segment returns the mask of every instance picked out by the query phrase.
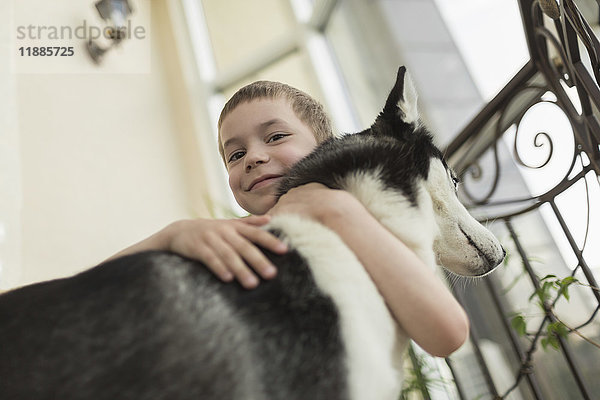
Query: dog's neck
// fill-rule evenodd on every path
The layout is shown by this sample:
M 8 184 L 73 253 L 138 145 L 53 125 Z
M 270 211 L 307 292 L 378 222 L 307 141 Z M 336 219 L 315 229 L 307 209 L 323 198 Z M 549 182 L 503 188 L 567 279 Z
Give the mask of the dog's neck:
M 355 196 L 376 219 L 393 234 L 415 252 L 420 259 L 434 269 L 437 264 L 433 248 L 434 239 L 439 230 L 432 210 L 432 201 L 427 191 L 422 188 L 417 189 L 416 197 L 418 198 L 417 205 L 413 204 L 402 192 L 384 187 L 379 175 L 379 170 L 364 172 L 349 173 L 343 180 L 341 187 Z

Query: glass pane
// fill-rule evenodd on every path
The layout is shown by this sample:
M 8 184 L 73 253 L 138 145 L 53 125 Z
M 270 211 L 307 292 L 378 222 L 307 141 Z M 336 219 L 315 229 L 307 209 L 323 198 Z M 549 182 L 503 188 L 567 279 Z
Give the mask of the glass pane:
M 395 75 L 396 64 L 390 63 L 390 72 L 382 79 L 379 68 L 374 68 L 372 59 L 366 51 L 374 45 L 364 33 L 365 26 L 372 30 L 377 30 L 374 26 L 363 20 L 359 23 L 355 17 L 356 13 L 348 3 L 340 2 L 336 7 L 326 28 L 325 34 L 331 50 L 334 54 L 356 113 L 362 128 L 370 126 L 382 108 Z
M 486 0 L 435 0 L 451 34 L 483 98 L 489 101 L 514 75 L 529 60 L 529 56 L 518 5 L 516 0 L 508 1 Z
M 259 49 L 269 45 L 274 39 L 292 32 L 296 25 L 294 14 L 288 1 L 272 0 L 257 0 L 249 1 L 227 0 L 202 0 L 202 4 L 210 37 L 212 43 L 217 69 L 222 70 L 244 61 Z

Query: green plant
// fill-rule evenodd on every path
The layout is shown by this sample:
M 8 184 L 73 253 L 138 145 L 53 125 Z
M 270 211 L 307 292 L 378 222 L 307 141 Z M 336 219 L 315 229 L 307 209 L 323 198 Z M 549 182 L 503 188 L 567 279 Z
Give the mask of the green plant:
M 574 333 L 596 347 L 600 348 L 600 344 L 583 335 L 578 329 L 570 326 L 565 323 L 556 315 L 555 310 L 556 303 L 562 298 L 570 300 L 569 288 L 573 285 L 578 285 L 590 287 L 597 292 L 598 289 L 582 283 L 573 276 L 569 276 L 560 278 L 550 273 L 539 280 L 539 285 L 531 295 L 528 301 L 532 301 L 537 298 L 537 304 L 541 309 L 550 321 L 543 330 L 534 335 L 527 332 L 527 317 L 522 313 L 513 313 L 511 319 L 511 325 L 517 334 L 521 336 L 534 336 L 534 338 L 541 336 L 540 343 L 544 349 L 550 347 L 556 349 L 560 349 L 560 344 L 559 337 L 567 340 L 570 333 Z
M 426 357 L 415 352 L 411 344 L 408 349 L 408 353 L 411 363 L 411 368 L 405 368 L 405 377 L 400 395 L 399 400 L 406 400 L 418 398 L 425 399 L 429 399 L 429 389 L 443 386 L 449 382 L 446 379 L 440 378 L 434 366 L 429 364 Z

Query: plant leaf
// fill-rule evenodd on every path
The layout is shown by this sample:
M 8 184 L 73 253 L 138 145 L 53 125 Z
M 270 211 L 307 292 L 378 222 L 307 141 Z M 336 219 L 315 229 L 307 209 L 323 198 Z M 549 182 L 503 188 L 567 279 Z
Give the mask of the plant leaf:
M 515 331 L 516 331 L 519 336 L 525 336 L 526 334 L 526 324 L 525 317 L 521 314 L 516 314 L 511 320 L 511 325 Z

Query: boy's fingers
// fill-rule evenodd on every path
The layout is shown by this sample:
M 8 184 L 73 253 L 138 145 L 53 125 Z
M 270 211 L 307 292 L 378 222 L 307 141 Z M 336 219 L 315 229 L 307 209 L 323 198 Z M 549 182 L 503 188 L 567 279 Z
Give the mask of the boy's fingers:
M 246 265 L 237 252 L 230 244 L 218 237 L 209 239 L 209 245 L 214 249 L 220 260 L 225 266 L 225 268 L 233 274 L 243 287 L 250 289 L 256 287 L 259 283 L 258 279 Z
M 241 235 L 251 242 L 278 254 L 285 254 L 288 250 L 288 246 L 273 234 L 265 230 L 247 226 L 245 227 L 241 226 L 239 231 Z
M 275 267 L 261 251 L 254 244 L 243 237 L 236 234 L 227 238 L 231 245 L 250 267 L 260 274 L 263 278 L 268 279 L 275 277 L 277 271 Z
M 234 276 L 227 268 L 216 254 L 211 250 L 207 250 L 199 252 L 199 257 L 210 270 L 222 280 L 226 282 L 230 282 L 234 277 Z

